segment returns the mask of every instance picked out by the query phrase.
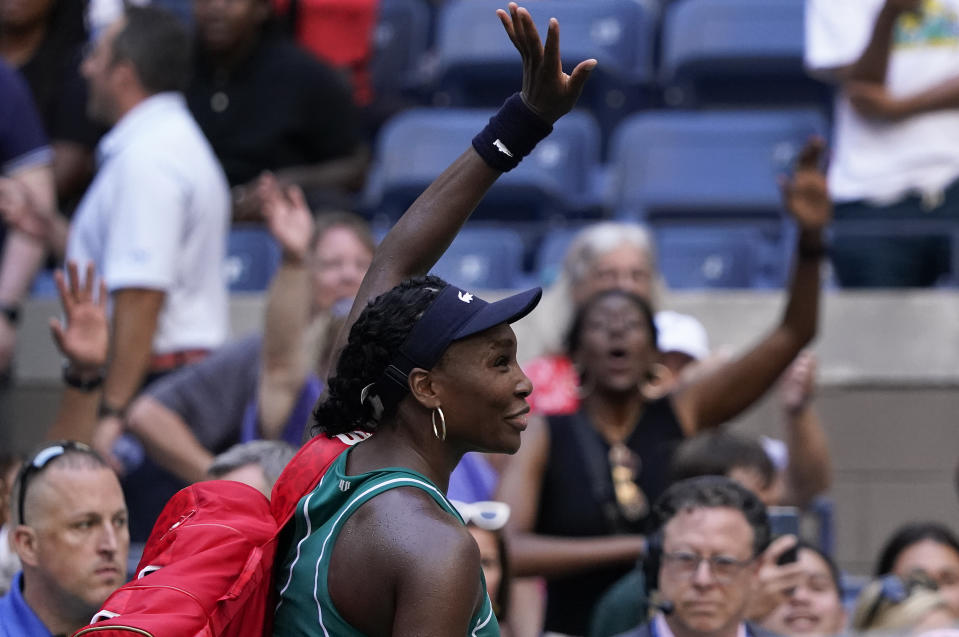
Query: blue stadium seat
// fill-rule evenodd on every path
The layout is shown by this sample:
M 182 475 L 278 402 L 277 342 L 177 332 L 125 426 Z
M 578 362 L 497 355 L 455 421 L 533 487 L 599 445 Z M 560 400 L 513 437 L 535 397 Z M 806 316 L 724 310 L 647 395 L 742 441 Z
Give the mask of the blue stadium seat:
M 831 109 L 831 87 L 808 77 L 803 68 L 804 33 L 804 0 L 683 0 L 670 4 L 664 17 L 660 77 L 664 101 L 671 106 L 687 108 L 696 107 L 776 105 L 813 106 L 828 114 Z
M 422 70 L 423 60 L 430 44 L 431 10 L 426 0 L 382 0 L 379 5 L 378 21 L 374 35 L 374 49 L 371 70 L 374 88 L 378 97 L 387 94 L 396 94 L 414 90 L 422 81 Z
M 541 240 L 535 256 L 535 270 L 538 280 L 538 284 L 545 287 L 553 284 L 562 271 L 566 253 L 575 235 L 582 230 L 584 226 L 578 225 L 548 230 Z
M 280 262 L 281 252 L 277 243 L 265 228 L 255 227 L 235 227 L 230 230 L 227 249 L 226 269 L 228 285 L 231 292 L 254 292 L 266 290 Z
M 656 17 L 640 3 L 633 0 L 541 0 L 526 4 L 544 41 L 549 17 L 556 17 L 561 27 L 561 51 L 566 72 L 581 60 L 594 57 L 600 62 L 585 87 L 578 105 L 591 111 L 597 118 L 604 132 L 608 132 L 625 114 L 649 105 L 655 76 L 653 60 Z M 498 106 L 521 86 L 522 71 L 519 56 L 494 13 L 495 9 L 506 7 L 500 0 L 454 0 L 443 6 L 439 20 L 437 36 L 437 65 L 434 100 L 437 105 L 464 106 Z
M 755 245 L 761 235 L 767 247 L 749 267 L 758 268 L 749 278 L 750 286 L 777 285 L 787 271 L 792 223 L 784 223 L 778 184 L 778 178 L 788 172 L 804 141 L 814 134 L 823 134 L 827 124 L 816 110 L 786 110 L 780 111 L 655 112 L 633 115 L 616 130 L 612 144 L 610 170 L 610 204 L 620 218 L 646 221 L 656 231 L 669 227 L 698 228 L 703 234 L 731 232 L 738 229 L 757 232 L 747 239 Z M 740 285 L 738 260 L 725 261 L 724 275 L 717 277 L 715 285 Z
M 705 228 L 666 227 L 655 229 L 660 271 L 671 289 L 747 288 L 777 287 L 781 285 L 785 274 L 782 269 L 769 268 L 769 240 L 760 229 L 720 227 Z
M 572 112 L 557 122 L 553 132 L 515 169 L 499 178 L 472 218 L 518 221 L 534 221 L 556 215 L 587 215 L 598 210 L 599 199 L 595 192 L 594 181 L 600 169 L 598 127 L 592 117 L 583 112 Z M 470 146 L 473 136 L 484 127 L 493 111 L 483 109 L 434 109 L 410 109 L 391 119 L 382 129 L 378 138 L 373 167 L 364 198 L 371 213 L 396 220 L 433 180 Z
M 457 236 L 449 248 L 432 270 L 432 273 L 459 287 L 470 290 L 485 289 L 510 289 L 518 286 L 521 280 L 524 249 L 523 241 L 518 233 L 506 228 L 479 228 L 466 226 Z

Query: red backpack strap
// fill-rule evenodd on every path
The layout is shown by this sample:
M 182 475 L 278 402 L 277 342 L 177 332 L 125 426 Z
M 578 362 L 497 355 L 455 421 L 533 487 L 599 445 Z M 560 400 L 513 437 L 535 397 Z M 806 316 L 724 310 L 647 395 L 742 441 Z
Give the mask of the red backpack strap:
M 335 459 L 345 450 L 371 436 L 368 432 L 357 431 L 339 435 L 329 438 L 322 434 L 315 436 L 304 445 L 287 465 L 273 487 L 271 498 L 271 511 L 279 529 L 283 528 L 293 515 L 297 502 L 315 488 L 326 471 Z

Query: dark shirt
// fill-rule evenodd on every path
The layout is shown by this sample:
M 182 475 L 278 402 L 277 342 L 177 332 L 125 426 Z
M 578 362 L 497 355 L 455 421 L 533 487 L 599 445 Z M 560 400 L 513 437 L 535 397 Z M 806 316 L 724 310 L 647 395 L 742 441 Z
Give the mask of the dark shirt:
M 263 171 L 315 164 L 352 154 L 359 141 L 359 116 L 352 101 L 350 84 L 343 75 L 322 63 L 289 41 L 273 36 L 265 38 L 256 45 L 246 61 L 231 71 L 216 69 L 207 55 L 200 50 L 193 79 L 187 93 L 189 108 L 220 159 L 230 185 L 241 185 L 255 178 Z
M 630 522 L 618 513 L 608 457 L 610 446 L 581 411 L 574 414 L 549 416 L 550 445 L 549 456 L 540 494 L 535 532 L 544 535 L 575 537 L 607 536 L 619 533 L 644 533 L 648 531 L 649 516 Z M 667 486 L 669 464 L 673 451 L 683 435 L 669 397 L 647 403 L 638 423 L 623 443 L 641 459 L 637 482 L 651 506 Z M 547 583 L 545 630 L 576 635 L 585 634 L 593 607 L 606 590 L 629 571 L 632 565 L 597 568 L 568 576 L 550 578 Z
M 37 113 L 27 85 L 21 75 L 0 60 L 0 174 L 14 172 L 19 169 L 31 165 L 50 162 L 51 155 L 40 119 Z

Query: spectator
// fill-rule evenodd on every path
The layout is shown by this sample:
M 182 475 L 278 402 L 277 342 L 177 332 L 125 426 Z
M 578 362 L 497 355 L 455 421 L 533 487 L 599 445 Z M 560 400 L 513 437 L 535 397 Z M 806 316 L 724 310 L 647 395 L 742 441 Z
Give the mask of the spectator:
M 0 597 L 6 595 L 9 590 L 13 577 L 20 569 L 20 563 L 8 540 L 10 528 L 8 513 L 10 509 L 11 494 L 14 480 L 21 464 L 20 458 L 11 453 L 0 454 Z
M 53 150 L 53 167 L 57 193 L 61 208 L 72 209 L 88 184 L 93 172 L 93 150 L 101 131 L 85 114 L 86 88 L 79 72 L 81 49 L 86 41 L 83 11 L 83 4 L 74 0 L 32 0 L 21 2 L 0 1 L 0 57 L 19 70 L 28 83 Z
M 846 613 L 842 603 L 842 589 L 839 569 L 832 560 L 818 549 L 802 541 L 798 545 L 798 563 L 803 575 L 796 587 L 792 589 L 785 600 L 759 623 L 773 633 L 789 637 L 825 637 L 841 634 L 846 622 Z
M 86 625 L 108 596 L 125 581 L 129 541 L 126 507 L 121 487 L 115 474 L 95 452 L 80 443 L 62 441 L 44 446 L 21 468 L 16 481 L 12 511 L 12 545 L 21 560 L 23 571 L 16 576 L 10 593 L 0 601 L 0 634 L 4 637 L 50 637 L 57 634 L 70 634 Z
M 204 479 L 214 454 L 236 443 L 260 438 L 280 439 L 299 447 L 309 414 L 320 395 L 326 375 L 332 341 L 342 322 L 342 304 L 352 302 L 373 255 L 373 240 L 365 221 L 346 213 L 323 214 L 315 224 L 298 188 L 292 186 L 285 195 L 272 178 L 261 183 L 271 230 L 283 249 L 283 259 L 268 292 L 264 335 L 252 335 L 222 347 L 209 358 L 174 373 L 149 386 L 130 408 L 129 427 L 143 442 L 149 457 L 186 484 Z
M 746 611 L 749 591 L 758 570 L 758 557 L 768 541 L 770 532 L 765 508 L 755 495 L 735 482 L 719 476 L 706 476 L 678 482 L 670 487 L 657 502 L 655 508 L 662 544 L 658 573 L 658 594 L 660 610 L 650 621 L 620 637 L 672 636 L 677 637 L 734 637 L 738 635 L 764 636 L 766 631 L 746 623 Z M 664 607 L 671 608 L 670 612 L 662 612 Z
M 492 603 L 492 607 L 501 629 L 501 634 L 507 637 L 512 633 L 507 628 L 507 620 L 510 603 L 511 582 L 508 552 L 503 531 L 509 516 L 509 507 L 505 503 L 493 501 L 466 502 L 450 500 L 465 522 L 479 549 L 481 563 L 488 594 Z
M 373 0 L 273 0 L 272 4 L 290 32 L 298 42 L 322 60 L 335 67 L 349 72 L 352 80 L 354 100 L 358 106 L 367 107 L 374 99 L 370 65 L 374 54 L 375 33 L 380 1 Z
M 680 440 L 730 420 L 760 397 L 816 333 L 822 232 L 831 214 L 824 179 L 817 166 L 823 145 L 815 141 L 804 149 L 799 169 L 786 187 L 787 204 L 801 226 L 799 253 L 784 317 L 772 333 L 738 359 L 726 363 L 663 398 L 649 401 L 641 389 L 657 356 L 657 337 L 650 306 L 637 296 L 617 290 L 601 292 L 579 310 L 570 333 L 569 352 L 580 367 L 588 392 L 576 414 L 550 417 L 547 423 L 532 420 L 521 449 L 506 469 L 496 497 L 510 504 L 513 514 L 508 530 L 516 576 L 540 575 L 548 577 L 546 631 L 584 635 L 593 606 L 605 589 L 627 572 L 644 550 L 648 521 L 648 504 L 666 488 L 668 456 Z
M 104 385 L 99 421 L 94 436 L 94 445 L 113 466 L 121 466 L 113 448 L 122 432 L 127 407 L 145 382 L 202 357 L 225 340 L 227 333 L 227 296 L 224 260 L 229 218 L 229 192 L 214 153 L 191 117 L 180 92 L 189 73 L 189 37 L 175 17 L 152 7 L 128 7 L 125 16 L 107 29 L 81 67 L 90 87 L 90 114 L 113 128 L 99 143 L 100 168 L 78 209 L 69 236 L 67 255 L 70 260 L 95 263 L 110 290 L 113 306 L 111 355 Z M 131 533 L 137 541 L 145 539 L 164 501 L 149 494 L 164 491 L 163 479 L 147 464 L 124 477 L 124 487 L 138 496 L 131 500 Z
M 933 580 L 954 613 L 959 617 L 959 540 L 949 528 L 937 522 L 919 522 L 907 524 L 898 529 L 886 542 L 880 554 L 875 573 L 877 577 L 892 574 L 905 578 L 918 571 L 923 573 Z
M 28 89 L 21 76 L 0 60 L 0 214 L 5 220 L 12 210 L 28 210 L 30 214 L 45 218 L 52 217 L 56 208 L 53 172 L 51 168 L 52 153 Z M 33 279 L 45 256 L 43 245 L 27 234 L 16 229 L 9 231 L 5 225 L 0 227 L 0 240 L 4 244 L 0 262 L 0 377 L 6 378 L 9 373 L 15 346 L 16 328 L 20 314 L 20 304 L 27 294 Z
M 959 133 L 959 1 L 863 0 L 856 2 L 806 0 L 805 61 L 810 72 L 839 86 L 835 116 L 834 149 L 829 175 L 830 193 L 836 204 L 836 220 L 886 221 L 928 218 L 959 222 L 959 148 L 952 141 Z M 837 236 L 831 251 L 836 274 L 842 286 L 869 287 L 931 286 L 951 270 L 948 239 L 937 236 L 849 236 Z
M 272 440 L 259 440 L 236 445 L 215 457 L 207 472 L 210 478 L 242 482 L 256 488 L 269 499 L 274 485 L 286 465 L 295 454 L 296 449 L 287 442 Z
M 868 584 L 859 595 L 853 612 L 852 629 L 862 633 L 869 632 L 908 634 L 917 634 L 934 629 L 952 627 L 957 621 L 943 595 L 937 590 L 935 583 L 920 573 L 905 578 L 894 575 L 887 575 Z
M 736 481 L 757 495 L 766 506 L 781 504 L 781 494 L 777 486 L 779 482 L 776 468 L 760 442 L 751 437 L 726 431 L 714 431 L 699 434 L 682 442 L 674 453 L 670 468 L 672 482 L 705 475 L 721 475 Z
M 351 202 L 344 194 L 356 191 L 363 182 L 368 154 L 360 140 L 359 120 L 346 79 L 293 44 L 273 34 L 266 28 L 271 12 L 269 0 L 193 0 L 198 46 L 197 62 L 187 96 L 190 109 L 220 159 L 233 191 L 233 211 L 235 219 L 259 219 L 262 204 L 255 187 L 257 177 L 264 171 L 273 171 L 282 182 L 300 185 L 314 205 L 340 207 Z

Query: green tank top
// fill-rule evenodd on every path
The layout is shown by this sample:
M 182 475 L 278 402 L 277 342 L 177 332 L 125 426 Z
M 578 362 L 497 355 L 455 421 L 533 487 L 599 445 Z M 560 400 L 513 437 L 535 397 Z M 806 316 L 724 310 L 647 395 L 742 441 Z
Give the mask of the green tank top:
M 333 546 L 345 522 L 363 503 L 388 490 L 399 487 L 416 487 L 426 492 L 445 510 L 462 522 L 460 515 L 440 490 L 421 474 L 404 468 L 389 468 L 356 475 L 346 475 L 347 449 L 335 460 L 314 490 L 299 500 L 294 518 L 295 526 L 289 545 L 280 547 L 278 555 L 282 556 L 277 581 L 279 596 L 273 631 L 275 637 L 319 636 L 328 637 L 362 637 L 362 633 L 346 621 L 336 609 L 330 596 L 327 581 Z M 480 573 L 485 599 L 479 612 L 471 618 L 469 637 L 486 637 L 499 636 L 500 632 L 489 597 L 485 592 L 485 580 Z

